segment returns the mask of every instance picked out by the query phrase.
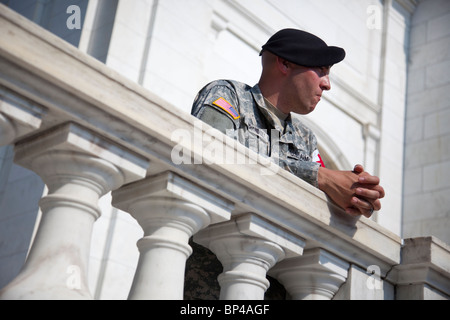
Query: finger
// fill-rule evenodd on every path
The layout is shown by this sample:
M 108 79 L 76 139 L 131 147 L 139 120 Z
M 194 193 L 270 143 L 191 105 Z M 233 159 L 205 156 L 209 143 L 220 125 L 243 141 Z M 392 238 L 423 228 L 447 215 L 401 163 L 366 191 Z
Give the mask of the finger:
M 357 217 L 361 215 L 362 215 L 361 211 L 353 207 L 349 207 L 345 209 L 346 213 L 352 216 Z
M 373 202 L 372 205 L 374 210 L 377 211 L 381 210 L 381 202 L 378 200 L 377 200 Z
M 353 172 L 354 172 L 358 174 L 362 173 L 363 171 L 364 173 L 364 169 L 362 165 L 358 164 L 354 166 Z
M 380 200 L 372 200 L 363 198 L 359 198 L 360 202 L 360 205 L 357 207 L 363 210 L 368 210 L 372 209 L 376 211 L 379 211 L 381 208 L 381 204 Z M 370 205 L 370 206 L 368 205 L 369 203 Z
M 363 214 L 366 218 L 370 218 L 373 214 L 374 210 L 370 209 L 372 210 L 365 211 Z
M 370 202 L 364 201 L 360 199 L 356 198 L 354 198 L 353 197 L 352 202 L 355 208 L 359 210 L 360 214 L 364 215 L 366 218 L 370 218 L 372 215 L 375 209 Z
M 383 187 L 379 185 L 358 183 L 354 185 L 354 188 L 359 188 L 376 191 L 379 195 L 378 198 L 380 198 L 380 199 L 385 197 L 385 191 Z
M 370 211 L 374 208 L 371 203 L 370 201 L 364 200 L 357 197 L 352 197 L 351 202 L 354 207 L 360 210 L 362 214 L 364 211 Z
M 379 177 L 375 176 L 374 176 L 367 174 L 368 175 L 363 175 L 358 178 L 359 183 L 368 184 L 373 184 L 377 185 L 381 182 L 380 181 Z
M 385 191 L 383 187 L 379 185 L 378 185 L 373 189 L 377 191 L 378 191 L 380 195 L 379 197 L 380 199 L 385 197 Z
M 353 207 L 350 207 L 345 209 L 346 213 L 352 216 L 357 217 L 362 215 L 366 217 L 366 218 L 370 218 L 372 216 L 373 212 L 372 210 L 365 210 L 361 211 Z
M 377 190 L 373 189 L 374 190 L 363 188 L 357 188 L 355 192 L 357 196 L 364 197 L 365 199 L 376 200 L 380 198 L 380 194 Z

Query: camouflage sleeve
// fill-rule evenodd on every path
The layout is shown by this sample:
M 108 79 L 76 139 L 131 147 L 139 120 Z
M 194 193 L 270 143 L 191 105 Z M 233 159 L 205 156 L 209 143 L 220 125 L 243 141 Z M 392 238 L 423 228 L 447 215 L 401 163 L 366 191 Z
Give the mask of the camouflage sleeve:
M 194 101 L 191 114 L 225 134 L 227 129 L 236 129 L 239 123 L 237 119 L 239 118 L 238 107 L 238 101 L 236 93 L 232 87 L 225 81 L 216 81 L 209 84 L 200 91 Z
M 288 157 L 282 160 L 280 158 L 280 166 L 290 172 L 312 185 L 318 188 L 318 171 L 322 164 L 315 159 L 317 150 L 317 140 L 315 134 L 307 127 L 302 123 L 295 120 L 294 124 L 296 128 L 298 140 L 294 142 L 297 147 L 305 152 L 308 156 L 309 161 L 301 159 L 293 159 Z
M 293 161 L 289 159 L 280 160 L 279 165 L 284 169 L 288 171 L 307 182 L 313 186 L 318 187 L 318 172 L 320 165 L 319 163 L 307 161 L 303 161 L 299 160 Z

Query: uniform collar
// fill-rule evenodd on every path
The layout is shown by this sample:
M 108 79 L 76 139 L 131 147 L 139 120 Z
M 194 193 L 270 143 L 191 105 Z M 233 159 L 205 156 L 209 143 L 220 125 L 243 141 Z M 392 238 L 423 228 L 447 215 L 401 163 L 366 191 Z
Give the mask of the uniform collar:
M 265 99 L 260 89 L 258 84 L 251 89 L 251 91 L 260 111 L 273 127 L 277 129 L 282 135 L 286 127 L 289 127 L 290 119 L 290 114 L 286 115 L 279 110 L 269 101 Z
M 258 84 L 256 84 L 251 90 L 253 97 L 257 104 L 259 108 L 264 108 L 265 106 L 264 96 L 263 96 Z

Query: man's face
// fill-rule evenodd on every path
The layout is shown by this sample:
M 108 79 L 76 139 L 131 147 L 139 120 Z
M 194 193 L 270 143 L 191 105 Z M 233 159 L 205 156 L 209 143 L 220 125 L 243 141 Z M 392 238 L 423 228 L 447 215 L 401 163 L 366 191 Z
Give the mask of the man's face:
M 330 90 L 331 88 L 329 77 L 330 69 L 332 67 L 304 67 L 289 63 L 289 72 L 284 93 L 292 112 L 300 114 L 308 114 L 313 111 L 320 100 L 324 90 Z

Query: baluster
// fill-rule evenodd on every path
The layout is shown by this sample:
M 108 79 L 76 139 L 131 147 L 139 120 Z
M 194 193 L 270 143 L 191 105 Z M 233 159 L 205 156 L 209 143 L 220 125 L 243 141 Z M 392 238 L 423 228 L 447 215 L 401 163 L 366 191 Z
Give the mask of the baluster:
M 124 184 L 144 177 L 148 166 L 147 161 L 103 139 L 74 124 L 67 124 L 16 145 L 15 162 L 37 173 L 47 185 L 49 190 L 48 195 L 42 198 L 39 204 L 42 210 L 42 217 L 37 234 L 24 267 L 16 278 L 0 293 L 1 299 L 93 299 L 88 288 L 87 273 L 91 236 L 93 224 L 101 214 L 97 203 L 100 196 Z
M 178 300 L 183 298 L 185 268 L 187 258 L 192 254 L 192 249 L 188 243 L 191 236 L 209 224 L 229 220 L 233 205 L 203 188 L 171 172 L 165 172 L 158 175 L 126 186 L 113 192 L 113 205 L 120 209 L 130 213 L 140 224 L 144 232 L 144 237 L 137 242 L 140 253 L 138 265 L 129 295 L 129 300 L 147 299 L 155 300 L 159 299 Z

